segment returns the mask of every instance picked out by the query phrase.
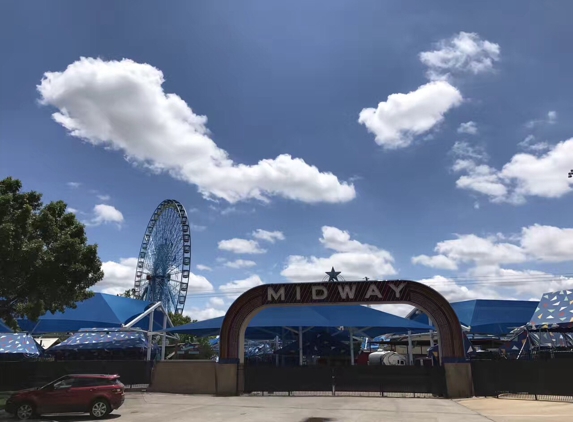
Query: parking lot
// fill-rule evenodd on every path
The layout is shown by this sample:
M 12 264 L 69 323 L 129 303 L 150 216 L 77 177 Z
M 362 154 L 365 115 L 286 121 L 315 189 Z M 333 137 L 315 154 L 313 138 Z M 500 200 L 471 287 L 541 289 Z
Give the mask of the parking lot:
M 175 395 L 152 393 L 128 393 L 123 407 L 110 416 L 110 421 L 125 422 L 137 422 L 170 420 L 170 422 L 189 421 L 229 422 L 233 421 L 266 422 L 270 421 L 307 422 L 345 421 L 442 422 L 513 422 L 573 420 L 573 404 L 535 401 L 491 399 L 473 399 L 453 401 L 442 399 L 365 397 L 224 397 Z M 68 415 L 64 416 L 42 417 L 43 421 L 79 422 L 91 420 L 87 415 Z M 3 414 L 2 420 L 8 416 Z

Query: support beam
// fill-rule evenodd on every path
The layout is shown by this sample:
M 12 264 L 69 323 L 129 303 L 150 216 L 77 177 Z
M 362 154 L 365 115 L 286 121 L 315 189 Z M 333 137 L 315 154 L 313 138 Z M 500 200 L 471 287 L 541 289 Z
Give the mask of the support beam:
M 167 319 L 166 315 L 164 315 L 163 322 L 163 326 L 162 343 L 161 356 L 161 360 L 165 360 L 165 356 L 166 344 L 167 339 L 165 331 L 167 324 Z
M 303 362 L 303 332 L 302 327 L 299 327 L 299 333 L 298 331 L 299 337 L 298 336 L 299 341 L 299 366 L 302 366 Z
M 408 334 L 408 357 L 409 365 L 413 365 L 413 354 L 412 335 L 411 331 L 409 329 Z
M 353 332 L 352 328 L 349 329 L 350 337 L 350 353 L 351 365 L 352 367 L 355 363 L 354 362 L 354 343 Z
M 429 334 L 430 347 L 433 347 L 434 345 L 433 330 L 431 330 L 430 329 Z
M 153 320 L 154 314 L 153 312 L 149 314 L 149 325 L 148 340 L 147 357 L 147 361 L 151 360 L 152 345 L 153 333 L 152 335 L 153 329 Z

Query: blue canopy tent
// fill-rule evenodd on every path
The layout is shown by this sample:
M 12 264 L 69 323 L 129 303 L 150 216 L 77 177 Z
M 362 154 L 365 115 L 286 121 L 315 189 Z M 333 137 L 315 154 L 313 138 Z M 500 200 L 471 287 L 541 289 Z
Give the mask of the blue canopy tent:
M 469 333 L 474 334 L 491 334 L 501 336 L 509 333 L 516 328 L 525 325 L 530 319 L 539 303 L 534 301 L 498 300 L 470 300 L 466 301 L 456 302 L 451 304 L 458 317 L 462 325 L 469 327 Z M 405 318 L 425 324 L 429 324 L 428 316 L 416 308 Z
M 116 350 L 137 349 L 146 350 L 148 345 L 147 335 L 141 331 L 128 331 L 117 328 L 93 328 L 91 329 L 82 329 L 64 341 L 57 345 L 50 348 L 47 353 L 51 353 L 63 350 Z
M 370 337 L 374 337 L 389 333 L 405 333 L 409 331 L 413 333 L 427 332 L 433 328 L 427 325 L 363 306 L 298 306 L 296 307 L 275 307 L 264 309 L 254 316 L 247 328 L 245 338 L 252 340 L 261 340 L 270 339 L 297 331 L 301 328 L 306 332 L 313 330 L 328 331 L 328 329 L 339 331 L 343 327 L 345 332 L 351 329 L 355 334 Z M 183 334 L 189 334 L 201 337 L 219 335 L 220 330 L 224 317 L 220 317 L 171 328 L 167 332 Z
M 65 312 L 47 313 L 36 322 L 26 319 L 19 319 L 18 323 L 22 330 L 35 334 L 48 333 L 75 332 L 85 328 L 92 328 L 96 327 L 105 328 L 126 326 L 143 314 L 155 304 L 151 302 L 100 293 L 96 293 L 93 297 L 82 302 L 78 302 L 75 309 L 67 308 Z M 153 331 L 159 331 L 163 329 L 163 322 L 164 312 L 158 308 L 153 311 Z M 148 330 L 150 316 L 146 315 L 135 323 L 133 327 Z
M 564 331 L 573 331 L 573 291 L 569 290 L 564 290 L 556 292 L 549 292 L 543 294 L 539 303 L 528 322 L 527 327 L 529 331 L 543 330 Z
M 0 335 L 0 360 L 9 361 L 13 361 L 27 359 L 32 359 L 40 357 L 43 353 L 43 349 L 34 339 L 30 334 L 24 333 L 4 333 Z

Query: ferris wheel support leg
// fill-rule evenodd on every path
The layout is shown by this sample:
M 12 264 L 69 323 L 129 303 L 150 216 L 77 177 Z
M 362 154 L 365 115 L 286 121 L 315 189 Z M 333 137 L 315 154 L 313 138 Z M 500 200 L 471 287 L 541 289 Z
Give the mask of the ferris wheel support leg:
M 149 315 L 148 339 L 147 357 L 147 361 L 151 360 L 152 343 L 153 331 L 153 326 L 154 312 L 151 312 Z

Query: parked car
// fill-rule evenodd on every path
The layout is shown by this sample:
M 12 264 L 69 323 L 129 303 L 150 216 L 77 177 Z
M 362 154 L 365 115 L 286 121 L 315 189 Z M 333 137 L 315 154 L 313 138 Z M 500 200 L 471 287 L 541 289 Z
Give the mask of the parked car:
M 85 375 L 68 375 L 60 378 L 40 388 L 29 389 L 16 392 L 7 400 L 5 407 L 6 411 L 21 420 L 29 419 L 43 414 L 56 413 L 81 412 L 89 413 L 95 418 L 100 419 L 108 415 L 111 411 L 119 408 L 124 402 L 124 386 L 119 380 L 119 375 L 101 375 L 87 374 Z

